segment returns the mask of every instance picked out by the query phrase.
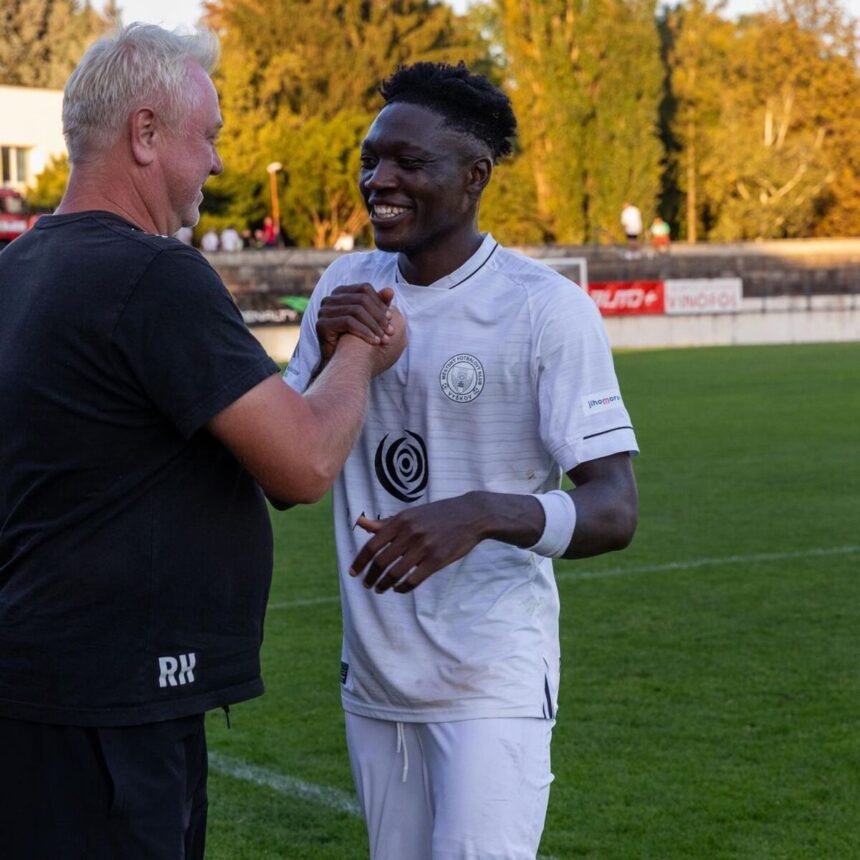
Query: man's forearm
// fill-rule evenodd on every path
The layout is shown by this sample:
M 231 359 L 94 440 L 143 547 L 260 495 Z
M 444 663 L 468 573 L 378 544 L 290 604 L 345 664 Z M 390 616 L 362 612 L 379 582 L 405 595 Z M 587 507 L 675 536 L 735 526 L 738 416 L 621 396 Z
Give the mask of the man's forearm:
M 305 394 L 305 400 L 317 424 L 319 446 L 323 467 L 333 482 L 352 448 L 363 424 L 366 409 L 372 366 L 367 347 L 352 337 L 343 337 L 336 352 Z
M 234 454 L 256 479 L 269 497 L 279 503 L 311 503 L 317 500 L 330 488 L 349 453 L 362 424 L 370 380 L 374 367 L 370 350 L 377 349 L 345 337 L 337 355 L 311 392 L 304 396 L 297 394 L 276 375 L 261 383 L 212 419 L 208 427 Z

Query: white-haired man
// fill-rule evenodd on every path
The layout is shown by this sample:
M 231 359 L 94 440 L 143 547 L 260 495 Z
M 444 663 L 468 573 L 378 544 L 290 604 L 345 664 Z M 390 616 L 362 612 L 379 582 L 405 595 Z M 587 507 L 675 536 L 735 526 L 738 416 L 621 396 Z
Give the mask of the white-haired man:
M 90 48 L 67 84 L 62 115 L 73 171 L 61 207 L 0 254 L 0 760 L 6 787 L 0 817 L 3 860 L 203 857 L 206 813 L 206 753 L 202 714 L 260 694 L 259 647 L 271 570 L 272 539 L 263 493 L 288 503 L 317 500 L 335 479 L 360 428 L 371 377 L 394 362 L 405 344 L 403 319 L 379 300 L 366 320 L 375 334 L 340 339 L 330 366 L 303 397 L 281 384 L 277 366 L 249 333 L 221 281 L 199 253 L 170 236 L 197 221 L 206 177 L 223 169 L 215 146 L 222 121 L 210 72 L 218 53 L 212 34 L 177 35 L 153 26 L 133 25 Z

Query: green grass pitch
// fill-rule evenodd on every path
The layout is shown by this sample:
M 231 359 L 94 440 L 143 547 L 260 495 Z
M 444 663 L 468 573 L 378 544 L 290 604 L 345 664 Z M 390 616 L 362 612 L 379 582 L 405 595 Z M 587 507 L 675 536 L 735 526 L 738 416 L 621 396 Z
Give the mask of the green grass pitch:
M 643 452 L 636 462 L 642 510 L 637 538 L 626 552 L 557 566 L 562 604 L 562 687 L 553 747 L 554 783 L 540 857 L 558 860 L 717 860 L 851 860 L 860 854 L 860 343 L 643 352 L 617 355 L 617 369 Z M 301 858 L 340 860 L 367 857 L 364 827 L 349 808 L 352 787 L 342 731 L 338 686 L 340 621 L 328 499 L 314 507 L 274 514 L 276 567 L 264 649 L 265 697 L 232 708 L 230 731 L 220 711 L 208 716 L 212 768 L 208 857 L 218 860 Z M 237 762 L 254 766 L 249 779 L 236 774 Z

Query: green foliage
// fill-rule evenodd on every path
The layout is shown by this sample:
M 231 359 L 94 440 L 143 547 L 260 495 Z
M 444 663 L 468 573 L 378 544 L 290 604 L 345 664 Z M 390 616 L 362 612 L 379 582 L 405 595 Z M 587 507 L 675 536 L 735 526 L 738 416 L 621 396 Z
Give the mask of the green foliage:
M 284 235 L 290 243 L 326 247 L 344 230 L 369 244 L 371 237 L 356 186 L 359 142 L 379 107 L 377 84 L 399 64 L 423 60 L 465 61 L 509 91 L 520 122 L 517 156 L 499 168 L 482 201 L 481 225 L 509 244 L 621 240 L 619 210 L 625 199 L 638 204 L 647 223 L 658 208 L 679 238 L 726 240 L 859 234 L 860 225 L 860 70 L 856 22 L 846 18 L 839 0 L 777 0 L 769 12 L 728 20 L 724 0 L 687 0 L 655 17 L 655 0 L 480 0 L 461 17 L 438 0 L 272 0 L 209 0 L 207 21 L 222 35 L 223 57 L 217 80 L 226 122 L 221 148 L 226 172 L 208 183 L 200 228 L 257 225 L 272 210 L 268 163 L 284 164 L 276 180 Z M 103 18 L 82 0 L 5 0 L 0 7 L 0 83 L 61 88 L 88 43 L 120 19 L 116 0 L 107 3 Z M 39 207 L 55 207 L 64 186 L 68 166 L 59 161 L 50 166 L 29 196 Z
M 503 162 L 495 167 L 491 182 L 485 191 L 481 201 L 480 220 L 481 229 L 492 232 L 495 238 L 506 245 L 529 244 L 542 244 L 551 240 L 550 228 L 537 211 L 537 198 L 533 172 L 526 156 L 519 155 L 509 162 Z
M 692 0 L 669 15 L 671 88 L 676 109 L 671 131 L 677 147 L 677 181 L 686 201 L 687 239 L 695 240 L 700 234 L 722 240 L 811 236 L 835 230 L 849 235 L 860 230 L 858 166 L 860 162 L 860 121 L 856 115 L 860 83 L 852 27 L 843 21 L 836 0 L 793 0 L 776 9 L 731 24 L 700 0 Z
M 82 4 L 76 0 L 3 0 L 0 10 L 0 83 L 4 84 L 61 89 L 88 44 L 104 32 L 106 23 L 88 3 Z
M 702 207 L 699 202 L 700 186 L 722 167 L 722 155 L 711 133 L 720 125 L 726 84 L 725 75 L 734 38 L 734 26 L 719 14 L 720 5 L 711 5 L 705 0 L 690 0 L 669 13 L 664 21 L 664 35 L 666 39 L 667 89 L 669 112 L 666 127 L 669 138 L 665 142 L 683 200 L 684 228 L 679 235 L 695 242 L 699 234 Z
M 646 214 L 653 210 L 659 190 L 661 153 L 657 125 L 662 75 L 653 0 L 589 0 L 583 3 L 564 0 L 497 0 L 514 104 L 520 123 L 523 152 L 533 171 L 538 211 L 558 242 L 581 242 L 606 234 L 620 238 L 619 213 L 624 200 L 633 200 Z
M 58 206 L 67 186 L 70 170 L 69 161 L 66 155 L 52 157 L 43 172 L 38 175 L 35 185 L 32 189 L 28 189 L 26 194 L 28 203 L 31 207 L 41 210 L 52 210 Z
M 367 223 L 367 213 L 357 188 L 360 154 L 358 143 L 369 125 L 369 115 L 358 111 L 343 110 L 329 119 L 312 117 L 300 127 L 292 130 L 292 143 L 284 149 L 291 154 L 287 170 L 283 200 L 287 223 L 295 225 L 293 236 L 300 244 L 310 244 L 316 247 L 331 247 L 340 233 L 346 231 L 356 236 Z
M 267 163 L 279 160 L 284 166 L 280 196 L 283 226 L 291 241 L 323 247 L 330 244 L 342 229 L 358 232 L 364 223 L 356 192 L 358 145 L 379 105 L 376 87 L 398 64 L 423 60 L 469 60 L 477 56 L 476 36 L 456 27 L 457 18 L 448 6 L 428 0 L 399 0 L 382 4 L 355 0 L 278 0 L 264 4 L 254 0 L 218 0 L 210 5 L 209 21 L 223 34 L 222 64 L 217 80 L 226 124 L 221 150 L 227 169 L 224 176 L 211 182 L 215 195 L 226 203 L 220 214 L 242 224 L 258 221 L 270 208 Z

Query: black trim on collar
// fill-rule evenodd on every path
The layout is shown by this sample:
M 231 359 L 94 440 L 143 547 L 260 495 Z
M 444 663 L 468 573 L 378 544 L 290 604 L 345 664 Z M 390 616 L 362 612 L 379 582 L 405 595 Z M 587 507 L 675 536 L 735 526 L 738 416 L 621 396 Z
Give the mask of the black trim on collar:
M 496 242 L 492 249 L 482 263 L 473 271 L 461 280 L 451 286 L 447 289 L 453 289 L 471 278 L 484 267 L 493 255 L 499 246 L 499 242 Z
M 446 289 L 453 289 L 464 283 L 480 271 L 487 263 L 499 247 L 499 242 L 494 240 L 494 245 L 482 262 L 472 271 L 460 280 Z M 395 265 L 396 274 L 399 282 L 411 286 L 410 282 L 406 280 L 399 267 L 399 261 Z

